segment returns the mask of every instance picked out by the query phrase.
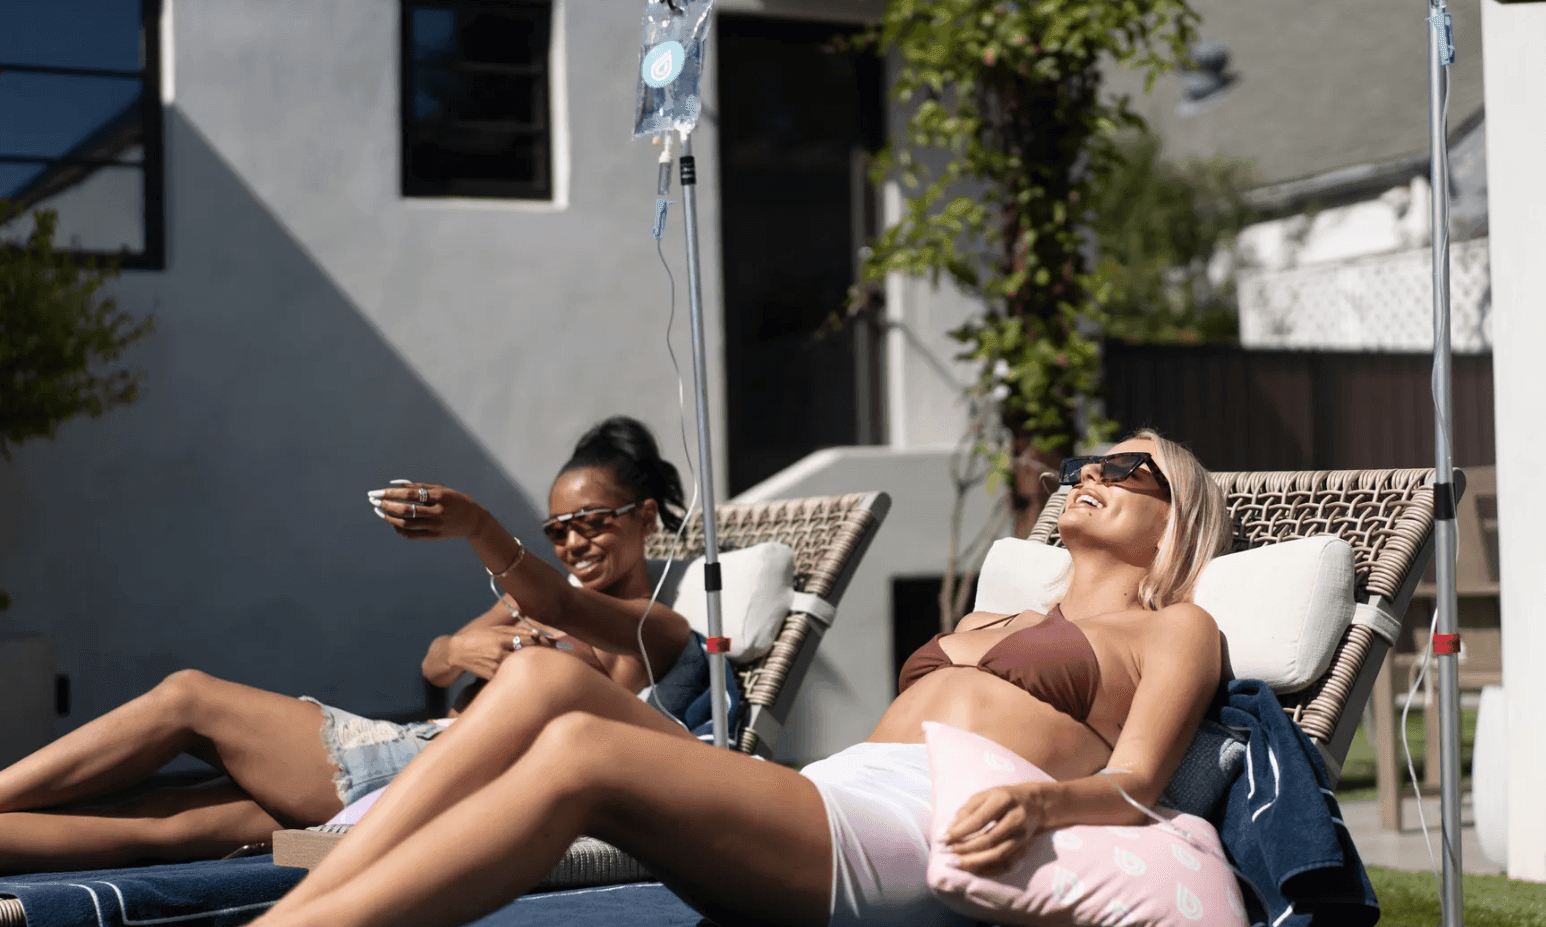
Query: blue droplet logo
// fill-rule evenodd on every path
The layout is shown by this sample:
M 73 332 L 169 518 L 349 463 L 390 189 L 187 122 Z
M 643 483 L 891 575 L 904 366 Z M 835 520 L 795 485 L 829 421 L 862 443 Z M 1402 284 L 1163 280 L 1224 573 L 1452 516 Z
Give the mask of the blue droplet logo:
M 641 67 L 641 77 L 648 86 L 656 88 L 664 87 L 674 81 L 681 72 L 685 63 L 685 50 L 679 42 L 672 40 L 656 45 L 644 57 Z

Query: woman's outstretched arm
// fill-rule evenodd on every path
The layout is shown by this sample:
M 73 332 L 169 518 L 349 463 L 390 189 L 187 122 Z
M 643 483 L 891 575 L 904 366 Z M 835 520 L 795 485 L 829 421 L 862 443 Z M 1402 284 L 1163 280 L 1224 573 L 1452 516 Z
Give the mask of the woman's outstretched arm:
M 734 915 L 737 922 L 776 915 L 781 923 L 825 924 L 828 916 L 831 858 L 825 810 L 815 786 L 788 768 L 701 744 L 627 694 L 551 651 L 522 652 L 506 661 L 495 681 L 455 727 L 440 737 L 409 766 L 350 836 L 258 925 L 463 924 L 502 905 L 533 886 L 581 833 L 595 835 L 636 855 L 655 873 L 707 915 Z M 509 713 L 529 710 L 558 710 L 558 718 L 532 731 Z
M 657 675 L 672 665 L 686 641 L 690 630 L 685 618 L 666 606 L 640 599 L 621 599 L 568 583 L 567 576 L 524 549 L 524 544 L 511 536 L 488 511 L 465 494 L 430 483 L 388 488 L 378 504 L 386 520 L 404 536 L 416 539 L 465 538 L 489 572 L 498 575 L 498 584 L 519 603 L 523 613 L 536 621 L 559 628 L 596 648 L 618 654 L 638 654 L 637 630 L 648 606 L 650 611 L 643 627 L 644 649 Z M 418 503 L 420 487 L 430 502 Z

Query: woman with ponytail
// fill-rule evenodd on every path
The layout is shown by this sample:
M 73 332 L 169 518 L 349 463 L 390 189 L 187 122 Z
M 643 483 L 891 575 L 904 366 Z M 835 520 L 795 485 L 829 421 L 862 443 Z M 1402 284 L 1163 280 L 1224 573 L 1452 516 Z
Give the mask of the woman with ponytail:
M 277 828 L 318 825 L 386 784 L 452 723 L 452 718 L 406 725 L 364 718 L 304 697 L 297 699 L 183 669 L 143 695 L 0 771 L 0 872 L 57 871 L 209 858 L 248 844 L 266 842 Z M 681 481 L 644 424 L 619 415 L 595 426 L 582 437 L 553 484 L 543 530 L 568 576 L 527 552 L 487 511 L 463 493 L 434 484 L 408 483 L 369 494 L 379 514 L 406 538 L 466 536 L 502 589 L 500 602 L 460 630 L 433 640 L 421 666 L 426 680 L 447 687 L 468 672 L 479 678 L 459 697 L 455 717 L 490 678 L 528 675 L 557 661 L 606 678 L 597 681 L 629 695 L 640 694 L 678 729 L 708 730 L 710 712 L 705 642 L 676 611 L 651 600 L 653 588 L 643 544 L 652 531 L 679 528 L 685 510 Z M 114 794 L 133 789 L 180 753 L 194 755 L 230 776 L 230 783 L 160 790 L 112 805 Z M 515 729 L 534 732 L 569 708 L 548 686 L 528 685 L 533 698 L 497 698 Z M 519 691 L 523 681 L 513 677 L 500 690 Z M 739 700 L 731 678 L 731 712 Z

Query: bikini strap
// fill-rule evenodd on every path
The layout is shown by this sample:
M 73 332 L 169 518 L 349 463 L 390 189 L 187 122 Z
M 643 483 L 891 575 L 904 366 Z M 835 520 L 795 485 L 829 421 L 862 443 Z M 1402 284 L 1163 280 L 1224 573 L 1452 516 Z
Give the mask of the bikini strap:
M 980 626 L 972 630 L 980 630 L 990 628 L 1007 622 L 1013 619 L 1017 615 L 1013 614 L 1003 615 L 998 619 Z
M 1088 730 L 1092 733 L 1110 750 L 1114 750 L 1114 744 L 1106 739 L 1104 735 L 1086 720 L 1081 722 Z

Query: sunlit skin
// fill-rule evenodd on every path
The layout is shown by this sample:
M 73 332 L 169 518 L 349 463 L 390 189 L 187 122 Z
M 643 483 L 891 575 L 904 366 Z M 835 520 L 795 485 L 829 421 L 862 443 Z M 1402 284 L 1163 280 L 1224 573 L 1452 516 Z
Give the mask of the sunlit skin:
M 606 527 L 590 538 L 577 530 L 568 530 L 552 548 L 560 561 L 587 589 L 619 599 L 648 600 L 653 592 L 644 555 L 644 540 L 657 528 L 658 504 L 654 499 L 637 500 L 632 489 L 618 485 L 610 468 L 589 467 L 563 472 L 551 486 L 548 518 L 586 510 L 616 509 L 638 501 L 633 510 L 609 519 Z M 491 678 L 499 663 L 513 650 L 513 638 L 520 637 L 524 645 L 551 646 L 560 639 L 577 656 L 596 667 L 624 687 L 636 691 L 648 684 L 649 676 L 633 645 L 626 653 L 596 647 L 526 614 L 527 623 L 550 636 L 535 633 L 509 613 L 515 599 L 507 593 L 501 602 L 453 636 L 435 641 L 424 663 L 424 675 L 433 682 L 446 686 L 459 675 L 456 666 L 475 665 L 487 671 L 476 673 L 483 679 Z M 653 627 L 669 620 L 669 610 L 657 603 Z M 412 523 L 404 523 L 398 533 L 416 538 Z
M 146 694 L 81 727 L 0 772 L 0 872 L 83 869 L 217 857 L 243 845 L 268 841 L 275 829 L 319 825 L 344 808 L 332 781 L 335 771 L 321 739 L 322 711 L 314 704 L 187 670 L 175 673 Z M 486 681 L 516 652 L 514 641 L 557 658 L 629 697 L 648 681 L 635 638 L 639 613 L 651 593 L 642 544 L 657 522 L 657 503 L 648 499 L 589 539 L 572 530 L 554 551 L 596 596 L 636 599 L 634 607 L 602 617 L 615 625 L 598 636 L 592 607 L 573 636 L 567 633 L 562 609 L 545 611 L 547 621 L 531 621 L 542 634 L 512 617 L 509 607 L 525 592 L 548 604 L 554 598 L 543 590 L 568 589 L 565 575 L 545 566 L 508 591 L 504 599 L 454 633 L 435 638 L 422 663 L 424 677 L 446 687 L 468 672 Z M 135 786 L 182 752 L 197 756 L 230 776 L 234 784 L 190 789 L 164 789 L 123 804 L 60 811 L 56 806 L 99 799 L 113 791 Z M 583 468 L 560 475 L 550 495 L 550 515 L 632 503 L 634 493 L 617 485 L 609 468 Z M 687 639 L 686 620 L 658 604 L 645 628 L 645 640 L 660 660 L 673 659 Z M 494 523 L 471 499 L 444 487 L 431 487 L 462 516 Z M 398 520 L 404 534 L 419 537 L 418 530 Z M 479 690 L 476 684 L 464 691 L 463 706 Z M 533 729 L 549 718 L 528 716 Z M 553 645 L 561 638 L 569 649 L 559 653 Z
M 568 709 L 533 736 L 512 736 L 517 687 L 537 660 L 509 660 L 459 723 L 409 766 L 362 824 L 301 885 L 257 922 L 262 927 L 462 924 L 492 910 L 537 883 L 578 834 L 591 834 L 626 850 L 711 919 L 723 922 L 824 925 L 828 920 L 832 858 L 826 813 L 815 785 L 786 767 L 690 741 L 628 700 L 537 650 L 531 656 L 547 666 L 542 701 Z M 1092 467 L 1076 488 L 1058 526 L 1075 564 L 1062 611 L 1087 634 L 1098 658 L 1101 681 L 1090 722 L 1116 743 L 1111 751 L 1081 725 L 1004 680 L 967 667 L 944 668 L 917 682 L 884 713 L 870 741 L 921 743 L 925 719 L 955 724 L 998 741 L 1048 771 L 1060 781 L 986 790 L 966 802 L 946 836 L 964 868 L 984 875 L 1003 870 L 1043 830 L 1075 823 L 1135 824 L 1144 819 L 1097 770 L 1107 766 L 1124 770 L 1124 789 L 1138 801 L 1153 804 L 1176 766 L 1218 683 L 1220 648 L 1218 630 L 1206 612 L 1188 602 L 1150 611 L 1139 606 L 1139 587 L 1163 537 L 1170 502 L 1145 468 L 1120 483 L 1100 483 Z M 972 662 L 1007 634 L 1045 620 L 1041 613 L 1023 612 L 1005 628 L 977 629 L 995 616 L 972 614 L 943 645 L 953 661 Z M 453 535 L 468 537 L 485 566 L 497 571 L 514 553 L 497 535 L 470 524 Z M 1134 439 L 1112 450 L 1155 451 L 1152 441 Z

